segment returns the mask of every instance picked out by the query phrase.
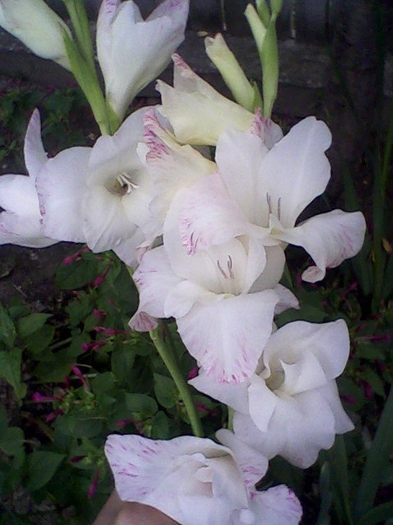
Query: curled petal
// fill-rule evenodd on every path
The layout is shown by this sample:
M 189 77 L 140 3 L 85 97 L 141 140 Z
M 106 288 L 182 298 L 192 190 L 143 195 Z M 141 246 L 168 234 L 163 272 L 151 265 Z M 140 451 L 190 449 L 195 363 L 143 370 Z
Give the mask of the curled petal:
M 359 212 L 347 213 L 340 210 L 333 211 L 315 216 L 295 228 L 286 230 L 276 236 L 283 241 L 303 247 L 313 259 L 316 265 L 310 267 L 301 275 L 306 282 L 315 282 L 321 280 L 325 275 L 326 268 L 333 268 L 339 265 L 343 261 L 356 255 L 360 250 L 363 244 L 366 225 L 363 214 Z

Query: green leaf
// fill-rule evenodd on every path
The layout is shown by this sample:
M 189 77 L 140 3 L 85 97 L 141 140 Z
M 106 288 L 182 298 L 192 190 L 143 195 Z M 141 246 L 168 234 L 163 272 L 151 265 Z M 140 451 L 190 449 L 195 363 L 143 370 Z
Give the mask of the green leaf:
M 158 407 L 156 401 L 152 398 L 144 394 L 134 393 L 126 393 L 125 398 L 127 407 L 133 414 L 137 413 L 143 415 L 143 417 L 151 416 L 157 413 Z
M 153 416 L 152 421 L 152 431 L 150 437 L 153 439 L 167 439 L 171 438 L 169 428 L 170 430 L 170 422 L 168 418 L 164 412 L 160 411 L 155 415 Z
M 355 502 L 355 511 L 358 517 L 362 517 L 372 509 L 377 490 L 380 485 L 389 462 L 390 457 L 393 451 L 393 387 L 391 387 L 389 395 L 382 412 L 374 438 L 370 449 L 368 453 L 360 484 Z
M 28 461 L 29 471 L 29 478 L 27 486 L 30 491 L 34 491 L 43 487 L 54 475 L 57 469 L 66 456 L 63 454 L 47 451 L 36 451 L 30 454 Z
M 56 276 L 56 285 L 59 289 L 68 290 L 73 290 L 81 288 L 94 280 L 98 275 L 98 262 L 94 259 L 81 258 L 83 259 L 78 260 L 67 265 L 61 265 L 58 270 Z
M 163 407 L 168 409 L 173 407 L 177 404 L 179 400 L 179 396 L 177 387 L 172 379 L 166 376 L 160 374 L 154 373 L 154 387 L 156 396 L 158 401 Z
M 15 342 L 16 336 L 16 330 L 13 322 L 7 311 L 0 302 L 0 341 L 3 341 L 7 346 L 11 348 Z
M 123 385 L 128 383 L 131 375 L 135 360 L 135 354 L 133 350 L 130 346 L 119 343 L 114 345 L 111 358 L 112 371 L 119 383 Z
M 57 418 L 55 423 L 56 429 L 66 435 L 76 438 L 91 438 L 97 436 L 102 431 L 103 423 L 103 418 L 101 417 L 88 416 L 83 414 L 75 414 L 70 412 Z
M 393 502 L 389 502 L 378 506 L 374 508 L 368 512 L 358 521 L 357 525 L 377 525 L 382 522 L 389 519 L 393 517 Z
M 33 313 L 25 317 L 20 318 L 17 325 L 18 327 L 18 333 L 20 337 L 25 338 L 29 336 L 41 328 L 52 315 L 51 314 L 37 313 Z
M 325 462 L 321 468 L 319 481 L 319 485 L 321 497 L 321 503 L 317 521 L 316 525 L 330 525 L 329 512 L 332 504 L 333 496 L 330 487 L 330 471 L 328 462 Z
M 21 376 L 22 350 L 18 348 L 14 348 L 10 351 L 0 351 L 0 376 L 8 382 L 12 386 L 17 397 L 21 400 L 26 395 L 27 387 L 22 381 Z
M 38 354 L 45 350 L 52 343 L 55 333 L 55 327 L 50 325 L 44 325 L 30 336 L 27 340 L 26 345 L 27 350 L 34 354 Z

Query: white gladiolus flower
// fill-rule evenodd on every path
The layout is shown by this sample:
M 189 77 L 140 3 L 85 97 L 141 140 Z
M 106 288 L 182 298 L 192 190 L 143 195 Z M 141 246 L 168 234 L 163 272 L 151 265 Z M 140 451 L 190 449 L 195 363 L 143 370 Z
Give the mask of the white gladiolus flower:
M 324 153 L 331 143 L 331 135 L 326 125 L 312 117 L 308 117 L 293 127 L 289 133 L 269 149 L 260 137 L 254 134 L 232 131 L 224 132 L 218 140 L 216 154 L 217 172 L 198 181 L 184 202 L 180 215 L 179 225 L 183 241 L 190 253 L 227 240 L 236 236 L 245 234 L 260 240 L 265 246 L 281 244 L 285 247 L 287 243 L 302 246 L 311 256 L 316 264 L 303 273 L 303 279 L 312 282 L 322 279 L 327 268 L 337 266 L 345 259 L 355 256 L 362 246 L 365 232 L 365 220 L 360 212 L 348 213 L 337 210 L 315 216 L 297 225 L 297 218 L 310 202 L 324 191 L 330 177 L 330 165 Z
M 137 263 L 136 249 L 144 239 L 142 228 L 148 217 L 148 206 L 152 197 L 151 183 L 148 171 L 136 152 L 138 144 L 143 141 L 143 120 L 146 109 L 141 109 L 129 116 L 115 135 L 100 136 L 93 148 L 71 148 L 61 152 L 53 158 L 48 160 L 39 174 L 37 184 L 44 230 L 47 235 L 74 242 L 85 242 L 95 253 L 113 249 L 125 263 L 134 267 Z
M 0 0 L 0 26 L 20 40 L 37 55 L 43 58 L 52 60 L 69 70 L 71 69 L 64 42 L 64 34 L 67 33 L 71 38 L 71 34 L 67 26 L 59 16 L 42 0 Z
M 135 3 L 131 0 L 123 2 L 119 0 L 103 0 L 100 10 L 97 23 L 97 50 L 98 60 L 104 77 L 106 94 L 110 104 L 119 117 L 123 118 L 128 106 L 140 90 L 159 75 L 169 62 L 172 54 L 183 41 L 189 7 L 189 0 L 166 0 L 155 9 L 146 20 L 142 19 L 139 9 Z
M 267 459 L 240 441 L 228 431 L 223 430 L 222 436 L 225 446 L 219 445 L 208 439 L 184 436 L 165 441 L 148 439 L 135 435 L 111 435 L 107 438 L 105 452 L 114 475 L 116 489 L 121 500 L 145 504 L 159 510 L 182 525 L 195 525 L 197 516 L 198 525 L 298 525 L 303 511 L 295 495 L 286 487 L 282 485 L 263 492 L 256 492 L 255 485 L 265 473 L 267 468 Z
M 237 437 L 269 458 L 280 455 L 295 465 L 304 468 L 314 463 L 320 450 L 329 448 L 333 445 L 336 433 L 341 434 L 353 429 L 353 424 L 342 408 L 335 380 L 343 371 L 349 355 L 349 337 L 346 325 L 342 319 L 334 322 L 322 324 L 313 324 L 301 321 L 289 323 L 273 333 L 262 351 L 258 366 L 253 374 L 244 383 L 226 385 L 215 383 L 203 372 L 196 378 L 188 381 L 197 389 L 230 406 L 235 410 L 233 420 L 234 433 Z M 221 442 L 220 430 L 217 435 Z
M 130 322 L 133 328 L 143 329 L 143 316 L 148 315 L 155 318 L 172 317 L 176 318 L 178 330 L 189 352 L 216 382 L 242 382 L 254 372 L 263 345 L 270 335 L 274 311 L 281 297 L 286 297 L 273 291 L 281 278 L 284 264 L 284 252 L 279 246 L 265 248 L 253 239 L 237 238 L 206 250 L 198 251 L 191 257 L 181 242 L 178 230 L 178 211 L 191 188 L 178 191 L 167 214 L 164 226 L 163 245 L 145 253 L 134 277 L 140 293 L 139 309 Z M 145 330 L 152 329 L 149 323 Z
M 135 435 L 112 435 L 107 438 L 105 452 L 114 475 L 116 489 L 121 500 L 142 503 L 154 507 L 183 525 L 194 525 L 197 515 L 198 525 L 221 525 L 229 522 L 233 511 L 237 509 L 246 509 L 248 505 L 247 491 L 239 468 L 231 451 L 226 447 L 219 445 L 208 439 L 184 436 L 165 441 L 154 441 Z

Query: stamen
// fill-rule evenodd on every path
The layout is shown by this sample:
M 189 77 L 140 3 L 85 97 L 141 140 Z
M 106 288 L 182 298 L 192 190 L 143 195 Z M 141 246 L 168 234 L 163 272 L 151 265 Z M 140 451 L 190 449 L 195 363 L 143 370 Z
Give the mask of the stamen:
M 127 194 L 131 193 L 131 191 L 136 189 L 140 186 L 131 180 L 131 175 L 126 172 L 122 172 L 117 176 L 117 180 L 122 188 L 125 192 Z
M 221 266 L 220 262 L 218 259 L 216 263 L 219 270 L 225 279 L 228 279 L 228 277 L 225 272 Z
M 235 279 L 235 277 L 232 268 L 233 270 L 233 263 L 232 259 L 230 255 L 228 255 L 227 267 L 229 272 L 229 275 L 231 279 Z
M 277 216 L 280 221 L 281 219 L 281 197 L 279 197 L 277 207 Z
M 272 210 L 271 199 L 270 195 L 267 192 L 266 196 L 267 204 L 268 204 L 269 214 L 272 214 Z

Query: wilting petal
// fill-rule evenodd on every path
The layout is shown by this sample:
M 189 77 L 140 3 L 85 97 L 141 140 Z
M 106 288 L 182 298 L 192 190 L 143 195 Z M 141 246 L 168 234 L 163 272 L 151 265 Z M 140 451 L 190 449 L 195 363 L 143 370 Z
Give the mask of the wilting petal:
M 363 244 L 366 225 L 364 217 L 360 212 L 347 213 L 340 210 L 333 211 L 315 216 L 296 227 L 274 235 L 283 241 L 303 247 L 312 257 L 316 265 L 308 268 L 302 275 L 303 280 L 310 282 L 315 282 L 322 279 L 325 275 L 326 268 L 333 268 L 339 265 L 342 261 L 355 255 L 359 252 Z
M 167 0 L 154 10 L 147 20 L 143 21 L 138 8 L 134 2 L 130 0 L 123 2 L 108 0 L 104 0 L 101 5 L 97 23 L 97 50 L 98 60 L 104 76 L 106 94 L 110 103 L 117 114 L 122 118 L 128 106 L 139 91 L 158 76 L 166 66 L 172 54 L 184 39 L 184 33 L 188 14 L 189 0 Z
M 86 183 L 88 164 L 91 148 L 83 147 L 75 147 L 64 150 L 54 157 L 48 160 L 38 175 L 36 183 L 39 200 L 44 232 L 47 236 L 65 241 L 76 242 L 86 242 L 82 217 L 81 204 L 86 191 Z
M 123 501 L 134 501 L 149 505 L 160 510 L 183 525 L 194 525 L 196 514 L 198 518 L 198 525 L 221 525 L 229 522 L 233 510 L 247 507 L 247 495 L 240 471 L 230 450 L 207 439 L 185 436 L 166 441 L 155 441 L 135 435 L 122 436 L 110 435 L 106 441 L 105 452 L 115 477 L 116 490 Z
M 61 18 L 42 0 L 0 0 L 0 26 L 20 40 L 37 55 L 43 58 L 54 60 L 67 69 L 71 70 L 64 42 L 64 34 L 71 36 L 70 30 Z
M 237 104 L 224 97 L 192 71 L 189 67 L 178 55 L 174 55 L 174 84 L 173 88 L 161 81 L 157 82 L 157 88 L 161 95 L 162 101 L 161 113 L 168 118 L 174 130 L 175 136 L 180 142 L 195 145 L 215 145 L 220 134 L 227 129 L 248 130 L 252 127 L 254 115 Z
M 219 382 L 242 382 L 254 372 L 261 352 L 271 333 L 274 308 L 277 301 L 277 296 L 271 289 L 262 292 L 253 294 L 247 294 L 225 298 L 213 305 L 206 305 L 196 304 L 184 317 L 177 319 L 178 330 L 188 350 L 212 379 Z M 202 332 L 200 326 L 205 327 Z

